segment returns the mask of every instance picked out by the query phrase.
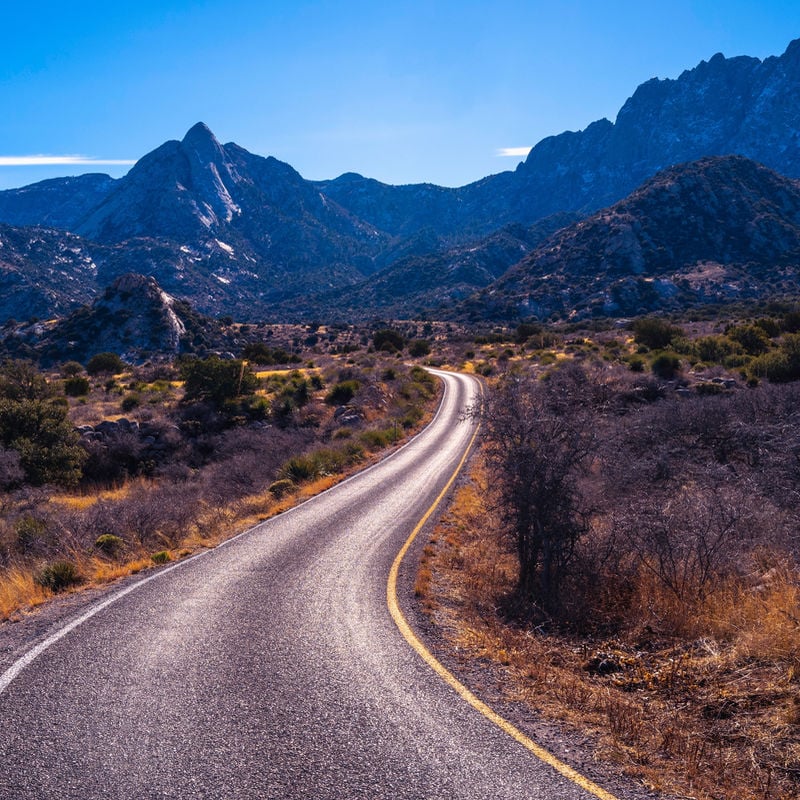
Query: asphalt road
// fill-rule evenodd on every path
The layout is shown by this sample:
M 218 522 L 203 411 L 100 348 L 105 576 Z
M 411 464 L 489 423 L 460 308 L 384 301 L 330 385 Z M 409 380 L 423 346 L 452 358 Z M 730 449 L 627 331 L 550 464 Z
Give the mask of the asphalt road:
M 52 644 L 0 686 L 0 798 L 81 798 L 316 798 L 356 799 L 589 798 L 588 794 L 558 774 L 463 701 L 438 678 L 401 636 L 387 609 L 386 584 L 391 563 L 403 542 L 445 485 L 472 437 L 472 424 L 457 419 L 478 390 L 476 381 L 465 376 L 445 375 L 446 393 L 437 419 L 411 443 L 380 464 L 218 548 L 158 576 L 105 607 Z

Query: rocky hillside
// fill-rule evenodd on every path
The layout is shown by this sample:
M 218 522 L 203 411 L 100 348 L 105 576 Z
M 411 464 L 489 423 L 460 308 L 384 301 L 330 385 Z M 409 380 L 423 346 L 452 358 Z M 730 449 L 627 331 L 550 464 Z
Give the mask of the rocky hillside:
M 0 324 L 10 318 L 25 320 L 63 315 L 92 299 L 96 291 L 97 266 L 95 260 L 98 248 L 74 235 L 44 228 L 22 228 L 0 225 Z
M 56 322 L 22 325 L 14 331 L 5 330 L 4 351 L 10 355 L 35 358 L 45 364 L 73 359 L 85 363 L 96 353 L 109 351 L 120 354 L 129 363 L 140 362 L 153 355 L 175 355 L 205 344 L 220 345 L 222 337 L 218 324 L 195 313 L 189 305 L 168 295 L 152 277 L 130 274 L 120 277 L 90 304 L 81 307 Z
M 662 171 L 626 199 L 555 234 L 493 284 L 465 303 L 467 315 L 504 319 L 539 317 L 577 318 L 592 315 L 633 315 L 660 309 L 681 309 L 688 305 L 798 295 L 800 272 L 800 181 L 788 179 L 749 159 L 732 156 L 708 158 Z
M 106 174 L 86 174 L 81 176 L 50 179 L 20 188 L 0 191 L 0 221 L 15 226 L 40 226 L 74 231 L 83 219 L 102 202 L 112 189 L 116 181 Z
M 392 318 L 436 317 L 448 313 L 452 306 L 479 289 L 488 286 L 556 231 L 575 221 L 578 215 L 565 213 L 551 216 L 531 226 L 510 225 L 482 239 L 443 249 L 406 255 L 359 285 L 298 300 L 284 310 L 288 317 L 292 310 L 307 319 L 365 320 L 376 315 Z

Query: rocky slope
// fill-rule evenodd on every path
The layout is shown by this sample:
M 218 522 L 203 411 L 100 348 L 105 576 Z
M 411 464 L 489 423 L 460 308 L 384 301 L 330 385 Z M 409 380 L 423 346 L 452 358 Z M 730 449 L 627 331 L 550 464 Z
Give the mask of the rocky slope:
M 74 235 L 44 228 L 22 228 L 0 225 L 0 324 L 10 318 L 28 320 L 33 317 L 44 318 L 63 315 L 93 298 L 97 288 L 96 280 L 97 272 L 96 256 L 98 248 Z
M 34 358 L 45 364 L 73 359 L 85 363 L 98 352 L 114 352 L 130 363 L 140 362 L 154 355 L 172 355 L 200 348 L 204 343 L 220 345 L 222 338 L 218 324 L 197 314 L 185 302 L 177 300 L 163 290 L 152 277 L 128 273 L 120 277 L 90 304 L 81 307 L 55 322 L 19 326 L 12 332 L 7 330 L 3 345 L 6 354 Z
M 116 181 L 108 175 L 91 173 L 75 177 L 50 179 L 16 189 L 0 191 L 0 221 L 15 226 L 37 226 L 55 228 L 73 231 L 87 215 L 101 203 L 113 188 Z
M 592 315 L 633 315 L 661 309 L 680 309 L 688 305 L 798 295 L 800 272 L 800 181 L 788 179 L 749 159 L 730 156 L 706 158 L 662 171 L 626 199 L 556 233 L 492 285 L 467 301 L 463 309 L 468 316 L 504 319 L 562 317 L 572 319 Z
M 564 213 L 541 220 L 532 226 L 510 225 L 482 239 L 436 251 L 410 253 L 358 285 L 294 301 L 285 311 L 288 317 L 292 312 L 306 319 L 366 320 L 377 315 L 393 318 L 437 317 L 480 288 L 488 286 L 553 233 L 576 220 L 577 215 Z

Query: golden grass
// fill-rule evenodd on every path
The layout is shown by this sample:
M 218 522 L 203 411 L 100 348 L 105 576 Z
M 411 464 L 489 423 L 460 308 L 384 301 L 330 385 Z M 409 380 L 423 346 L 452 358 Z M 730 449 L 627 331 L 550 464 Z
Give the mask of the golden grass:
M 74 510 L 85 510 L 101 500 L 114 501 L 123 499 L 130 494 L 131 490 L 140 481 L 131 481 L 116 488 L 104 490 L 90 494 L 86 493 L 80 494 L 59 494 L 50 496 L 50 501 Z
M 474 460 L 470 483 L 459 490 L 424 551 L 415 587 L 422 607 L 460 657 L 493 662 L 507 700 L 524 703 L 546 718 L 557 719 L 592 738 L 596 757 L 614 764 L 617 771 L 660 791 L 700 800 L 796 800 L 800 792 L 800 577 L 791 566 L 780 562 L 757 581 L 730 580 L 702 602 L 687 608 L 657 586 L 647 574 L 641 576 L 629 626 L 611 640 L 594 640 L 565 635 L 543 634 L 506 622 L 499 609 L 515 584 L 516 562 L 496 520 L 484 504 L 488 480 L 479 459 Z M 679 621 L 680 636 L 655 633 L 659 619 L 668 626 Z M 601 658 L 614 667 L 605 675 L 589 667 Z
M 0 620 L 7 620 L 17 611 L 42 604 L 52 596 L 51 592 L 36 583 L 33 569 L 12 568 L 3 572 L 0 578 Z

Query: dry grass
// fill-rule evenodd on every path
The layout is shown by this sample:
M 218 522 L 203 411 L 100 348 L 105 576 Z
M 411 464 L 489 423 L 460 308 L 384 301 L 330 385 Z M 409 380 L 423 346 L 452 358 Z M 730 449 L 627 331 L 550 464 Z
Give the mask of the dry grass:
M 114 501 L 123 499 L 129 495 L 133 487 L 137 483 L 142 483 L 141 478 L 136 481 L 130 481 L 120 487 L 98 491 L 93 493 L 78 493 L 50 495 L 49 501 L 73 510 L 85 510 L 101 500 Z
M 507 699 L 528 704 L 544 717 L 561 720 L 593 737 L 598 757 L 615 764 L 615 768 L 657 790 L 702 800 L 788 800 L 800 794 L 800 575 L 786 563 L 778 563 L 753 580 L 730 581 L 693 608 L 682 605 L 642 574 L 628 623 L 610 640 L 591 640 L 565 635 L 543 634 L 507 622 L 500 609 L 515 584 L 516 564 L 491 512 L 482 505 L 488 480 L 479 462 L 472 470 L 472 482 L 460 490 L 425 550 L 415 588 L 424 608 L 452 646 L 473 659 L 490 661 L 498 668 Z
M 4 572 L 0 581 L 0 621 L 10 618 L 14 613 L 23 608 L 30 609 L 47 601 L 53 594 L 37 584 L 34 578 L 34 573 L 33 569 L 13 568 Z

